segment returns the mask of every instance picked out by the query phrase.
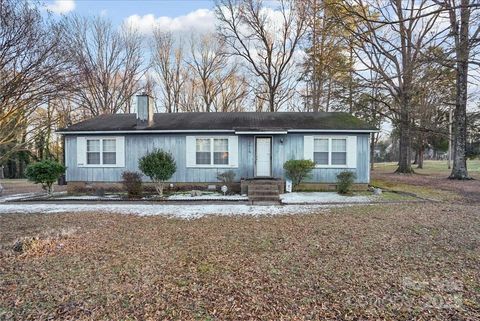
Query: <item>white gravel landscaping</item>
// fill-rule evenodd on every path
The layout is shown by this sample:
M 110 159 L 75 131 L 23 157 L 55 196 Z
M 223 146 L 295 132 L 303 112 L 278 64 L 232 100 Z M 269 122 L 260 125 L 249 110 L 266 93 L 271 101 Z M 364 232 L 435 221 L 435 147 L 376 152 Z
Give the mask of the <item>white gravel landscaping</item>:
M 13 194 L 0 197 L 0 203 L 19 200 L 26 198 L 45 195 L 44 193 L 32 192 L 33 193 L 29 193 Z
M 130 214 L 143 216 L 160 215 L 176 218 L 189 219 L 194 219 L 203 217 L 209 215 L 232 216 L 241 215 L 252 216 L 275 215 L 300 214 L 309 214 L 328 211 L 328 206 L 322 205 L 294 205 L 284 206 L 280 205 L 264 206 L 259 206 L 239 204 L 209 204 L 175 205 L 153 204 L 5 204 L 0 204 L 0 214 L 22 213 L 27 214 L 39 213 L 43 214 L 56 213 L 71 213 L 88 212 L 107 213 Z
M 193 200 L 221 200 L 226 201 L 224 200 L 241 201 L 247 201 L 249 196 L 236 194 L 234 195 L 225 195 L 217 193 L 205 194 L 204 194 L 197 196 L 192 196 L 189 194 L 184 194 L 175 194 L 168 197 L 167 196 L 167 200 L 182 200 L 186 201 Z
M 368 203 L 374 200 L 375 196 L 344 196 L 331 192 L 311 192 L 309 193 L 290 193 L 280 195 L 282 203 L 291 205 L 276 205 L 266 206 L 239 204 L 136 204 L 129 203 L 109 204 L 91 204 L 31 203 L 9 203 L 5 201 L 12 201 L 35 195 L 35 193 L 12 195 L 0 198 L 0 214 L 21 213 L 29 214 L 36 213 L 44 214 L 57 213 L 96 212 L 105 213 L 131 214 L 143 216 L 160 215 L 170 217 L 186 219 L 195 219 L 210 215 L 230 216 L 243 215 L 251 216 L 301 214 L 308 214 L 328 211 L 329 207 L 335 207 L 330 203 L 345 203 L 340 206 Z M 207 194 L 193 197 L 188 194 L 171 195 L 168 200 L 211 200 L 212 202 L 226 200 L 248 200 L 247 196 L 235 195 Z M 75 196 L 62 195 L 62 199 L 75 200 Z M 88 197 L 91 201 L 99 198 L 95 196 Z M 85 195 L 79 198 L 85 199 Z
M 333 203 L 368 203 L 376 198 L 372 195 L 369 196 L 365 195 L 347 196 L 343 195 L 333 192 L 294 192 L 280 195 L 281 202 L 285 204 L 310 204 Z

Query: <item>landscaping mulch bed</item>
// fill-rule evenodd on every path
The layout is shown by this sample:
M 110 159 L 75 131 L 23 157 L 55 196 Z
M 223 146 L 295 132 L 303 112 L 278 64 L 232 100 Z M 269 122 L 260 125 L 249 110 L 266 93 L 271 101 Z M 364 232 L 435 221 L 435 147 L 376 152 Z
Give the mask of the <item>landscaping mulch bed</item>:
M 212 216 L 189 221 L 156 216 L 144 217 L 98 213 L 0 215 L 0 320 L 303 320 L 435 320 L 477 320 L 480 315 L 480 220 L 479 206 L 454 204 L 425 203 L 421 204 L 364 206 L 337 208 L 309 215 L 266 217 L 232 217 Z M 15 241 L 26 237 L 39 237 L 25 240 L 25 245 L 18 253 L 11 250 Z

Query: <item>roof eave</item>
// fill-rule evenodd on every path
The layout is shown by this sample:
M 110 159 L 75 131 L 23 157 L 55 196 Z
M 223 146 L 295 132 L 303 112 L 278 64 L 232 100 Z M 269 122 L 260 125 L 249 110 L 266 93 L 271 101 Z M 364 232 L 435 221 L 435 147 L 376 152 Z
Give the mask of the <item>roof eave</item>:
M 85 130 L 81 131 L 69 130 L 62 130 L 56 131 L 56 133 L 64 135 L 98 134 L 132 134 L 155 133 L 165 133 L 163 134 L 172 133 L 225 133 L 248 134 L 268 133 L 275 134 L 300 133 L 304 132 L 307 133 L 368 133 L 380 132 L 378 129 L 290 129 L 282 131 L 257 131 L 253 132 L 247 131 L 238 131 L 226 129 L 191 130 L 140 130 L 111 130 L 107 131 L 95 130 Z

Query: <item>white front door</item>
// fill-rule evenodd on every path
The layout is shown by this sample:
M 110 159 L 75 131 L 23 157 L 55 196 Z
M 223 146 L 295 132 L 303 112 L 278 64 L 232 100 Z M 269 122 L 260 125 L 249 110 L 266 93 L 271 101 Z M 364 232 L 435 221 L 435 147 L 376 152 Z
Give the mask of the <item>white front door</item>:
M 261 177 L 271 177 L 271 137 L 256 137 L 256 162 L 255 166 L 256 170 L 256 175 L 254 176 Z

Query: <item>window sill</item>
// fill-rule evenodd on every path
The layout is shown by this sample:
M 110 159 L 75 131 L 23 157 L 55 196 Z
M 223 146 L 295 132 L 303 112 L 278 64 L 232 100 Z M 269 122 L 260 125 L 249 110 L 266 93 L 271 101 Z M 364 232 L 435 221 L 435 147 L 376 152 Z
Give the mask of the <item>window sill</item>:
M 186 167 L 189 168 L 238 168 L 238 166 L 230 165 L 190 165 Z
M 344 169 L 349 169 L 347 168 L 353 169 L 357 169 L 353 167 L 348 167 L 348 165 L 315 165 L 315 168 L 322 168 L 337 169 L 335 168 Z
M 100 164 L 90 164 L 88 165 L 77 165 L 78 168 L 121 168 L 125 166 L 121 166 L 114 164 L 104 164 L 106 165 Z

